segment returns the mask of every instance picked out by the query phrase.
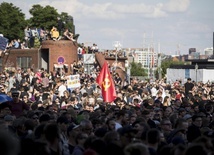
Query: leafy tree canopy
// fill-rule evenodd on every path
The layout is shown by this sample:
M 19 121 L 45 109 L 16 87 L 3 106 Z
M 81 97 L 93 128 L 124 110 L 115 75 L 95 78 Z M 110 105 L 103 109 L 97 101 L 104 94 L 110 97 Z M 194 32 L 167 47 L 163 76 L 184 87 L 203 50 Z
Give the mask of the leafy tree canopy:
M 15 39 L 22 39 L 24 35 L 24 28 L 26 23 L 25 18 L 25 16 L 18 7 L 13 6 L 13 4 L 12 3 L 8 3 L 4 2 L 0 4 L 0 33 L 1 33 L 7 38 L 10 40 Z
M 29 21 L 31 23 L 29 23 L 31 27 L 35 27 L 38 28 L 43 27 L 47 29 L 51 29 L 53 25 L 54 26 L 57 26 L 57 17 L 60 15 L 58 14 L 56 9 L 48 5 L 48 6 L 43 7 L 40 5 L 33 5 L 31 9 L 29 11 L 32 16 Z
M 64 25 L 64 28 L 68 28 L 70 32 L 73 32 L 71 33 L 75 34 L 75 27 L 73 23 L 73 17 L 64 12 L 62 12 L 59 16 L 61 19 Z
M 0 4 L 0 31 L 4 36 L 10 40 L 14 39 L 18 39 L 18 38 L 22 40 L 24 37 L 24 30 L 27 25 L 31 27 L 41 28 L 43 27 L 48 30 L 51 30 L 52 26 L 57 26 L 58 24 L 57 17 L 60 17 L 63 24 L 64 28 L 66 27 L 67 28 L 74 33 L 75 31 L 75 27 L 73 24 L 73 17 L 64 12 L 63 11 L 60 15 L 55 8 L 48 5 L 44 7 L 40 5 L 33 5 L 29 12 L 32 16 L 30 19 L 26 20 L 25 18 L 25 14 L 22 13 L 20 9 L 12 4 L 12 3 L 3 2 L 1 3 Z
M 161 64 L 161 70 L 162 76 L 163 78 L 166 74 L 167 68 L 170 68 L 171 65 L 182 65 L 185 63 L 181 61 L 173 61 L 173 59 L 172 58 L 168 58 L 164 60 L 163 60 Z
M 55 8 L 48 5 L 49 6 L 41 7 L 43 6 L 36 4 L 38 5 L 33 5 L 29 12 L 32 16 L 29 21 L 30 26 L 40 28 L 40 27 L 44 27 L 44 28 L 49 30 L 54 26 L 56 26 L 57 28 L 58 23 L 57 19 L 59 16 L 63 24 L 64 29 L 65 27 L 71 30 L 74 30 L 73 19 L 73 17 L 68 15 L 67 13 L 63 12 L 60 15 Z
M 145 70 L 146 69 L 142 68 L 142 64 L 133 62 L 131 64 L 131 76 L 146 76 L 147 75 Z

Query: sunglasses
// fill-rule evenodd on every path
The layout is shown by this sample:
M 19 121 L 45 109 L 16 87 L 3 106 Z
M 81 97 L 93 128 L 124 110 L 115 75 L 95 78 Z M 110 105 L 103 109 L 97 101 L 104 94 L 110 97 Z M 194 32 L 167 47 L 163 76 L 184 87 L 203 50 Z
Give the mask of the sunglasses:
M 11 97 L 16 97 L 17 99 L 18 95 L 14 95 Z

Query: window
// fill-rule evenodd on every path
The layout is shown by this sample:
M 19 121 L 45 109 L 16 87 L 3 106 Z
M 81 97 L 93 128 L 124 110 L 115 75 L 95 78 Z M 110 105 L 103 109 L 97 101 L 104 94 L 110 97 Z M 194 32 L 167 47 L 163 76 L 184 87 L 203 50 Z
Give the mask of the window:
M 32 57 L 17 57 L 17 65 L 18 67 L 26 69 L 31 67 Z

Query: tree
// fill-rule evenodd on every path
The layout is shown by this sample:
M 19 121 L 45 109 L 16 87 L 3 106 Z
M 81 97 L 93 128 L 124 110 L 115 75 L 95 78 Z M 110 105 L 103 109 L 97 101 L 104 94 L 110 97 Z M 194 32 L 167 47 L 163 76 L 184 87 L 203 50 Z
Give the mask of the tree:
M 142 64 L 133 62 L 131 64 L 131 76 L 146 76 L 147 75 L 144 68 L 142 68 Z
M 18 7 L 13 6 L 13 4 L 12 3 L 8 3 L 4 2 L 0 4 L 0 33 L 1 33 L 7 38 L 10 40 L 17 39 L 23 39 L 24 37 L 24 29 L 26 24 L 25 17 L 25 16 Z
M 69 13 L 62 12 L 60 15 L 55 8 L 48 5 L 49 6 L 41 7 L 43 6 L 36 4 L 38 5 L 33 5 L 31 9 L 29 11 L 32 16 L 29 20 L 29 22 L 30 26 L 38 28 L 43 27 L 46 29 L 50 30 L 53 26 L 56 26 L 56 28 L 58 24 L 57 21 L 57 17 L 60 17 L 62 21 L 64 29 L 65 28 L 67 28 L 73 32 L 74 32 L 73 17 L 69 15 L 67 14 Z
M 39 28 L 43 27 L 46 29 L 50 30 L 53 26 L 57 26 L 57 17 L 61 17 L 62 21 L 65 25 L 63 25 L 74 33 L 75 31 L 75 27 L 73 23 L 73 17 L 64 12 L 63 11 L 60 15 L 55 8 L 48 5 L 44 7 L 40 5 L 33 5 L 31 9 L 29 11 L 32 16 L 29 20 L 25 20 L 25 14 L 23 14 L 19 8 L 15 6 L 11 3 L 2 2 L 0 5 L 0 31 L 4 36 L 10 40 L 14 39 L 18 39 L 18 38 L 22 40 L 24 37 L 24 30 L 27 25 L 31 27 Z
M 161 62 L 161 66 L 159 69 L 158 67 L 155 73 L 156 77 L 158 77 L 158 71 L 159 73 L 160 71 L 163 78 L 166 74 L 167 68 L 170 68 L 171 65 L 182 65 L 185 63 L 183 62 L 178 60 L 174 61 L 172 61 L 174 60 L 170 57 L 166 59 Z
M 60 17 L 64 25 L 64 28 L 68 28 L 70 32 L 73 32 L 71 33 L 75 34 L 75 27 L 73 23 L 73 17 L 64 12 L 63 11 L 60 15 Z
M 53 26 L 57 26 L 57 17 L 60 15 L 58 14 L 56 9 L 48 5 L 49 6 L 41 7 L 43 6 L 36 4 L 38 5 L 33 5 L 31 9 L 29 11 L 32 16 L 29 21 L 31 27 L 35 27 L 38 28 L 43 27 L 50 30 L 52 27 Z

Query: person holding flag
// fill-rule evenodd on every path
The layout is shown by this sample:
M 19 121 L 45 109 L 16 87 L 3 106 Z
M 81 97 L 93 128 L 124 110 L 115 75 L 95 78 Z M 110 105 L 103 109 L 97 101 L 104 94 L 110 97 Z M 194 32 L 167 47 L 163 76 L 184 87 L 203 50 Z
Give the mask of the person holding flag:
M 109 70 L 108 66 L 107 61 L 105 61 L 100 72 L 100 73 L 97 78 L 96 81 L 100 86 L 102 90 L 103 101 L 106 102 L 111 102 L 115 100 L 116 96 L 116 92 L 114 82 L 109 71 Z

